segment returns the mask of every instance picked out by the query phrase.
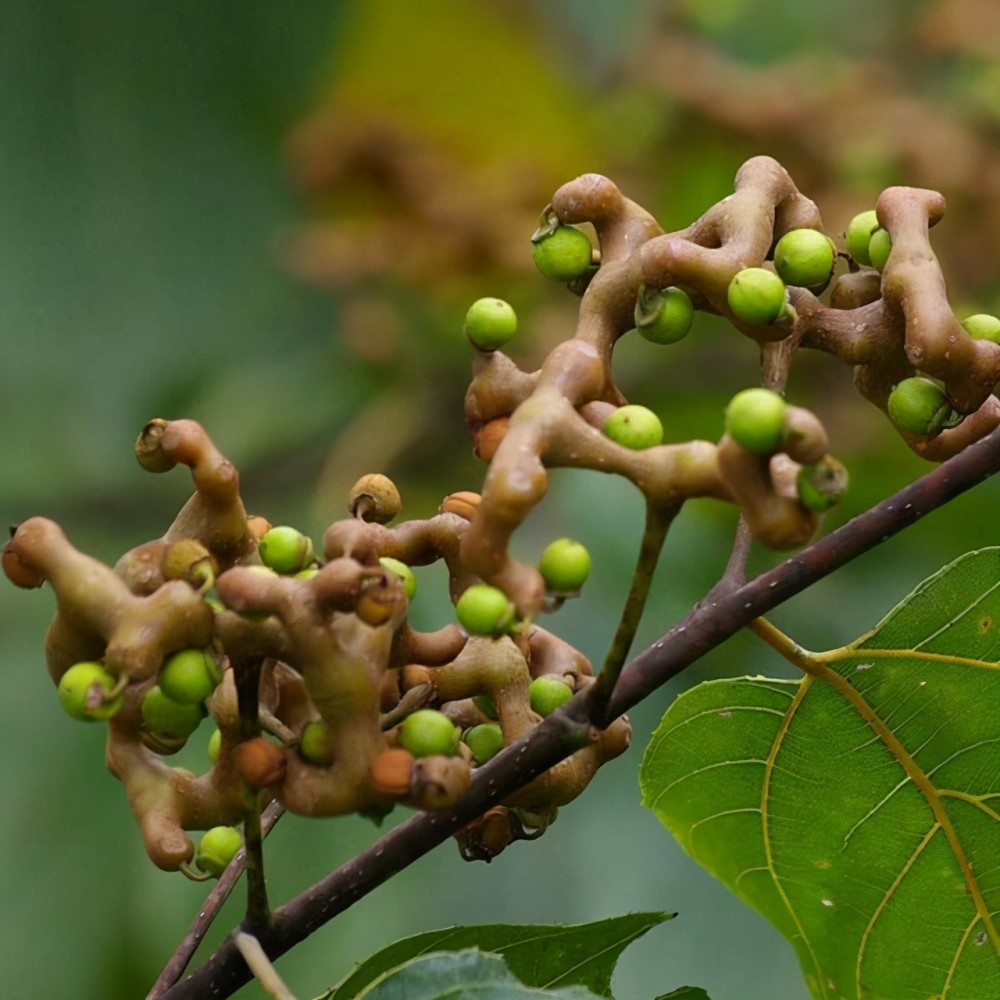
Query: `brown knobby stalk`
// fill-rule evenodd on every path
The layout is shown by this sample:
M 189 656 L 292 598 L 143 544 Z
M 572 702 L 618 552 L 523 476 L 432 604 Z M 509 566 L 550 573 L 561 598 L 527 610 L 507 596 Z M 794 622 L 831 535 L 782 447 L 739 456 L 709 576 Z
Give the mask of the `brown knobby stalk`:
M 496 803 L 575 750 L 592 725 L 598 727 L 626 712 L 740 629 L 971 488 L 1000 471 L 1000 430 L 996 430 L 868 511 L 749 582 L 701 603 L 624 668 L 607 707 L 591 704 L 589 691 L 578 696 L 476 772 L 469 791 L 446 812 L 415 816 L 377 840 L 373 845 L 276 910 L 273 926 L 261 945 L 273 961 Z M 191 976 L 162 995 L 163 1000 L 197 1000 L 228 997 L 251 977 L 232 942 L 228 940 Z

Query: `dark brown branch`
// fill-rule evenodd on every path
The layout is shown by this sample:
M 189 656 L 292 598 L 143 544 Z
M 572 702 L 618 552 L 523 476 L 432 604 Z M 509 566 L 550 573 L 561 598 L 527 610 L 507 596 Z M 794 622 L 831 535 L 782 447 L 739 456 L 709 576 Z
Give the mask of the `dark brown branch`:
M 996 430 L 904 489 L 786 561 L 725 596 L 701 604 L 623 670 L 603 718 L 593 720 L 600 725 L 634 706 L 693 662 L 752 621 L 1000 470 L 1000 430 Z M 273 960 L 442 841 L 474 817 L 577 749 L 591 709 L 586 691 L 541 723 L 535 730 L 477 770 L 471 787 L 454 808 L 441 813 L 417 815 L 395 828 L 362 853 L 277 910 L 271 930 L 261 942 Z M 251 977 L 232 941 L 227 940 L 197 972 L 164 994 L 164 1000 L 194 1000 L 227 997 Z

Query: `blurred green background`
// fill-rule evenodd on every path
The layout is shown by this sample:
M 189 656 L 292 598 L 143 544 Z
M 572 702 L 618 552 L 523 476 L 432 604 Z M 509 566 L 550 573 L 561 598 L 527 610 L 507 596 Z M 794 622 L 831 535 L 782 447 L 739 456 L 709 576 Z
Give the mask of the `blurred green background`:
M 185 475 L 148 476 L 131 459 L 132 440 L 150 415 L 198 418 L 241 470 L 249 508 L 318 535 L 344 509 L 348 485 L 366 471 L 385 471 L 399 482 L 408 516 L 429 516 L 448 491 L 478 488 L 482 474 L 461 425 L 470 354 L 459 332 L 467 303 L 488 293 L 514 302 L 524 330 L 513 353 L 528 368 L 573 328 L 574 298 L 533 273 L 527 239 L 554 188 L 579 172 L 603 171 L 675 229 L 727 193 L 740 162 L 758 152 L 777 156 L 820 207 L 832 235 L 894 182 L 944 191 L 950 212 L 933 234 L 958 313 L 1000 310 L 1000 25 L 994 5 L 965 0 L 812 3 L 807 0 L 592 0 L 397 0 L 138 4 L 117 0 L 72 4 L 6 0 L 0 37 L 0 514 L 10 525 L 36 513 L 58 519 L 76 545 L 111 563 L 125 549 L 162 533 L 190 490 Z M 790 947 L 688 860 L 637 802 L 636 771 L 641 748 L 673 692 L 708 675 L 787 671 L 750 637 L 738 636 L 634 713 L 634 750 L 607 768 L 540 842 L 515 846 L 489 866 L 465 864 L 446 846 L 384 886 L 278 964 L 297 994 L 311 997 L 372 951 L 402 935 L 457 922 L 583 921 L 634 910 L 669 909 L 681 915 L 627 951 L 616 980 L 617 1000 L 643 1000 L 687 982 L 707 987 L 714 1000 L 795 1000 L 806 995 Z M 113 1000 L 143 996 L 203 899 L 204 889 L 149 865 L 120 787 L 102 767 L 103 731 L 66 720 L 45 673 L 41 645 L 53 598 L 0 586 L 0 800 L 1 963 L 6 995 L 28 1000 L 56 995 Z M 988 483 L 780 610 L 774 618 L 806 646 L 840 645 L 864 630 L 930 572 L 968 549 L 993 544 L 998 486 Z M 594 474 L 561 472 L 515 544 L 525 559 L 561 533 L 583 539 L 595 555 L 595 579 L 551 626 L 598 661 L 619 612 L 641 528 L 641 503 L 632 488 Z M 719 437 L 725 400 L 756 379 L 756 349 L 732 331 L 702 316 L 692 336 L 672 350 L 623 340 L 615 371 L 628 395 L 660 412 L 670 440 Z M 789 395 L 820 413 L 854 479 L 849 500 L 826 521 L 832 527 L 926 470 L 852 389 L 849 370 L 827 357 L 802 357 Z M 640 642 L 652 640 L 704 593 L 724 566 L 735 512 L 708 502 L 691 504 L 674 527 Z M 268 845 L 273 898 L 286 899 L 374 838 L 370 823 L 284 819 Z M 426 569 L 413 613 L 421 628 L 450 619 L 441 573 Z M 210 944 L 240 918 L 231 904 Z

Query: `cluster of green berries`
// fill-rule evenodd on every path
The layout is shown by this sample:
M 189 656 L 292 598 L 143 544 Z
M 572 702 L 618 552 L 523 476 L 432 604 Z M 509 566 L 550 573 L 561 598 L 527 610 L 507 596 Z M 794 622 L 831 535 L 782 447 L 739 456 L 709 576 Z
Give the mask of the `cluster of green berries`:
M 891 246 L 891 239 L 887 231 L 880 226 L 875 210 L 868 210 L 854 216 L 850 222 L 845 233 L 845 242 L 849 254 L 858 264 L 875 267 L 879 272 L 884 268 Z
M 490 720 L 470 727 L 463 732 L 444 712 L 430 708 L 420 709 L 409 714 L 399 727 L 397 743 L 418 759 L 431 756 L 454 756 L 461 753 L 460 744 L 465 744 L 467 754 L 478 764 L 483 764 L 504 748 L 503 732 L 496 720 L 496 708 L 489 696 L 480 695 L 473 701 Z M 560 676 L 543 675 L 532 680 L 527 692 L 531 709 L 540 716 L 547 717 L 568 701 L 574 694 L 572 686 Z
M 459 622 L 470 635 L 498 637 L 515 633 L 519 626 L 516 607 L 500 588 L 484 583 L 477 583 L 469 586 L 457 600 L 455 610 Z M 544 550 L 539 560 L 538 568 L 549 594 L 562 598 L 578 595 L 589 575 L 592 563 L 590 553 L 583 544 L 568 538 L 562 538 L 550 543 Z
M 186 649 L 174 653 L 165 660 L 160 669 L 156 684 L 145 693 L 141 706 L 144 728 L 150 734 L 173 743 L 186 740 L 198 727 L 205 715 L 204 701 L 211 695 L 221 678 L 217 663 L 212 655 L 202 649 Z M 100 663 L 85 661 L 74 665 L 63 674 L 58 686 L 58 695 L 62 708 L 73 718 L 85 721 L 105 720 L 116 714 L 124 704 L 123 684 Z

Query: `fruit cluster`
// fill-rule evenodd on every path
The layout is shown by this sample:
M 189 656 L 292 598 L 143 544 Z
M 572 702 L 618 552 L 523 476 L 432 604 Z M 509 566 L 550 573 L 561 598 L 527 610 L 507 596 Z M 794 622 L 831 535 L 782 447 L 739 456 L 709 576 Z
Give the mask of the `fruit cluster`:
M 392 524 L 403 506 L 394 484 L 381 474 L 364 475 L 349 493 L 349 517 L 329 525 L 317 550 L 304 534 L 246 513 L 236 470 L 193 420 L 152 420 L 138 436 L 136 458 L 151 473 L 189 466 L 196 491 L 162 539 L 131 549 L 112 569 L 75 549 L 54 522 L 37 517 L 20 524 L 3 550 L 3 571 L 20 587 L 51 585 L 58 605 L 44 645 L 50 674 L 69 715 L 108 724 L 107 765 L 123 783 L 154 863 L 197 876 L 218 874 L 241 844 L 237 825 L 263 802 L 275 801 L 299 815 L 328 816 L 357 812 L 379 820 L 400 803 L 422 809 L 447 808 L 466 790 L 476 770 L 578 694 L 604 705 L 633 638 L 666 530 L 687 499 L 705 496 L 736 504 L 752 537 L 777 550 L 804 544 L 847 486 L 846 471 L 828 452 L 827 434 L 817 417 L 782 396 L 792 359 L 800 347 L 821 349 L 853 365 L 859 391 L 885 411 L 911 446 L 931 459 L 949 456 L 1000 423 L 1000 404 L 989 394 L 1000 375 L 1000 319 L 978 314 L 960 324 L 949 309 L 927 231 L 943 213 L 943 200 L 933 192 L 893 187 L 849 225 L 843 252 L 822 232 L 819 213 L 775 160 L 758 156 L 739 169 L 733 193 L 684 230 L 669 234 L 604 176 L 584 175 L 558 189 L 531 241 L 538 270 L 582 295 L 577 328 L 532 372 L 522 371 L 502 350 L 518 330 L 515 310 L 499 298 L 480 299 L 467 312 L 464 331 L 475 352 L 464 417 L 478 456 L 489 464 L 482 491 L 449 494 L 435 516 Z M 633 585 L 610 651 L 596 680 L 588 658 L 536 621 L 581 591 L 592 566 L 585 546 L 569 538 L 556 539 L 531 566 L 510 557 L 509 540 L 546 491 L 550 468 L 576 467 L 628 477 L 646 497 L 646 528 Z M 737 392 L 719 423 L 720 439 L 666 443 L 659 415 L 626 399 L 611 377 L 613 347 L 629 330 L 664 346 L 688 336 L 697 311 L 720 313 L 761 347 L 765 385 Z M 598 767 L 628 747 L 630 724 L 622 717 L 600 730 L 590 726 L 590 742 L 457 834 L 463 857 L 490 859 L 513 840 L 538 835 L 586 786 Z M 412 567 L 444 562 L 458 622 L 420 633 L 407 620 L 418 586 Z M 213 722 L 209 767 L 199 776 L 168 761 L 208 717 Z M 186 831 L 209 830 L 197 852 Z M 595 247 L 580 223 L 597 233 Z
M 835 503 L 847 485 L 846 471 L 829 453 L 826 433 L 814 414 L 784 401 L 783 393 L 793 357 L 799 348 L 820 349 L 854 366 L 857 389 L 884 412 L 914 450 L 933 461 L 949 457 L 1000 423 L 1000 402 L 990 394 L 1000 375 L 1000 320 L 980 314 L 959 323 L 948 305 L 940 269 L 930 249 L 928 231 L 943 215 L 944 201 L 936 192 L 901 187 L 885 190 L 875 207 L 851 221 L 842 250 L 823 231 L 819 212 L 776 160 L 761 156 L 747 161 L 737 173 L 733 192 L 680 232 L 664 233 L 652 216 L 601 175 L 585 174 L 557 190 L 532 240 L 538 268 L 582 295 L 576 335 L 555 347 L 537 372 L 522 372 L 500 349 L 517 326 L 511 317 L 497 337 L 468 332 L 476 352 L 473 381 L 466 397 L 466 421 L 479 455 L 490 463 L 477 516 L 462 543 L 463 559 L 476 574 L 505 591 L 521 614 L 531 615 L 545 603 L 545 586 L 537 569 L 516 563 L 507 553 L 511 534 L 545 494 L 551 467 L 583 467 L 626 476 L 643 491 L 649 515 L 668 522 L 687 498 L 711 497 L 738 504 L 755 539 L 778 550 L 803 544 L 816 531 L 819 514 Z M 698 310 L 722 315 L 761 348 L 765 389 L 745 390 L 731 400 L 721 440 L 664 444 L 661 419 L 645 407 L 627 402 L 611 376 L 615 342 L 634 329 L 651 342 L 670 345 L 688 335 Z M 596 232 L 597 247 L 588 247 L 582 224 Z
M 396 487 L 383 475 L 364 476 L 348 499 L 351 516 L 328 527 L 319 558 L 310 540 L 294 529 L 245 514 L 236 471 L 193 420 L 153 420 L 142 430 L 135 449 L 142 466 L 161 473 L 179 463 L 190 467 L 196 491 L 163 538 L 130 550 L 113 569 L 76 550 L 54 522 L 37 516 L 20 524 L 3 550 L 3 567 L 12 581 L 25 588 L 50 583 L 58 605 L 45 642 L 49 670 L 64 709 L 75 719 L 108 722 L 107 765 L 124 784 L 151 858 L 159 867 L 197 877 L 218 875 L 241 845 L 238 827 L 252 797 L 258 806 L 273 799 L 299 815 L 328 816 L 359 812 L 379 821 L 398 803 L 424 809 L 446 808 L 468 787 L 473 771 L 594 680 L 588 659 L 547 630 L 517 618 L 504 594 L 474 579 L 461 560 L 461 542 L 479 498 L 470 492 L 448 497 L 435 517 L 387 526 L 402 508 Z M 492 811 L 488 828 L 464 830 L 460 840 L 465 857 L 489 859 L 514 839 L 537 835 L 586 785 L 599 765 L 627 748 L 631 728 L 620 718 L 585 747 Z M 417 594 L 413 567 L 440 560 L 448 565 L 459 621 L 430 634 L 416 631 L 407 622 L 408 603 Z M 584 547 L 564 539 L 550 545 L 541 562 L 561 597 L 580 588 L 590 567 Z M 209 717 L 213 724 L 207 769 L 199 776 L 168 761 Z M 185 831 L 208 829 L 197 850 Z

